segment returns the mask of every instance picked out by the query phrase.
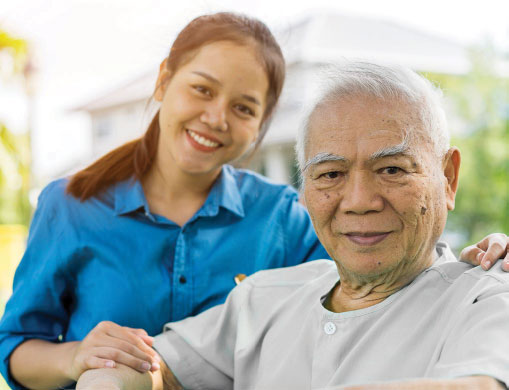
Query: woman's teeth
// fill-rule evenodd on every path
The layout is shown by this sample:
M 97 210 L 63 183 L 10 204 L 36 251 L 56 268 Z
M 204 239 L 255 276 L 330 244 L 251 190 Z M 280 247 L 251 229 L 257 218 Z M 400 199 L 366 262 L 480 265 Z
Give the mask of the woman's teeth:
M 205 146 L 210 147 L 218 147 L 220 144 L 207 139 L 199 135 L 191 130 L 187 129 L 188 134 L 198 143 Z

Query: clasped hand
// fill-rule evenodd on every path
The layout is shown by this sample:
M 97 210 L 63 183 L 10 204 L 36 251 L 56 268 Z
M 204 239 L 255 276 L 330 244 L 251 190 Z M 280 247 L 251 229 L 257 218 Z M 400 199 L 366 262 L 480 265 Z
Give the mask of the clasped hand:
M 135 329 L 121 326 L 109 321 L 102 321 L 80 342 L 76 342 L 75 344 L 70 366 L 68 369 L 69 377 L 77 381 L 80 375 L 86 370 L 100 368 L 113 368 L 118 364 L 122 364 L 132 368 L 140 372 L 155 371 L 159 369 L 160 358 L 156 351 L 151 348 L 153 343 L 153 338 L 149 336 L 145 330 L 141 329 Z

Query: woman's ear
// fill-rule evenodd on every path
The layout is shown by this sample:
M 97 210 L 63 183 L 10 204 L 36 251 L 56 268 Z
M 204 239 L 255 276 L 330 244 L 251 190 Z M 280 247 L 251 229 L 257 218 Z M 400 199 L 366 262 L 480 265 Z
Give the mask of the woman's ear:
M 168 82 L 171 77 L 171 73 L 167 67 L 167 57 L 161 63 L 158 77 L 156 83 L 154 94 L 154 99 L 160 103 L 163 99 Z

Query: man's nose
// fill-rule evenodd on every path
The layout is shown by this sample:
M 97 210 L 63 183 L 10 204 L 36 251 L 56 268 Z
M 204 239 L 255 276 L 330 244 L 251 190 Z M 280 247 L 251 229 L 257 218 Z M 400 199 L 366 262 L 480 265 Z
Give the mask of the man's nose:
M 367 171 L 354 171 L 349 173 L 346 180 L 347 180 L 343 189 L 343 194 L 340 205 L 340 211 L 344 213 L 363 214 L 382 211 L 384 206 L 384 200 L 378 190 L 378 186 L 372 174 Z
M 227 107 L 225 103 L 220 100 L 215 100 L 217 101 L 209 102 L 200 116 L 200 121 L 210 126 L 212 129 L 220 131 L 228 131 L 227 114 Z

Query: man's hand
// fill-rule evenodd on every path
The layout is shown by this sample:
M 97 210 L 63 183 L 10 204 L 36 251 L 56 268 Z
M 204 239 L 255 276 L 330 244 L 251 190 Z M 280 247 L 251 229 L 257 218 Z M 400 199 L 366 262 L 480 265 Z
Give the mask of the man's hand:
M 161 363 L 161 369 L 155 372 L 149 372 L 141 373 L 126 366 L 119 364 L 115 369 L 94 369 L 86 371 L 82 374 L 77 383 L 76 390 L 182 390 L 182 387 L 171 371 L 162 360 Z
M 137 390 L 163 390 L 162 383 L 159 370 L 153 375 L 148 372 L 143 374 L 123 365 L 119 364 L 116 368 L 112 369 L 103 368 L 99 369 L 92 369 L 84 372 L 80 377 L 76 386 L 76 390 L 126 390 L 130 389 Z
M 490 269 L 498 260 L 503 258 L 502 267 L 504 271 L 509 272 L 509 237 L 502 233 L 495 233 L 489 235 L 476 244 L 464 248 L 460 254 L 460 260 L 476 266 L 479 265 L 485 270 Z
M 107 321 L 103 321 L 96 326 L 86 337 L 82 342 L 75 343 L 73 354 L 68 371 L 69 377 L 76 381 L 84 371 L 97 368 L 113 368 L 119 363 L 132 368 L 142 373 L 150 370 L 155 371 L 159 369 L 159 365 L 160 359 L 157 353 L 151 348 L 153 340 L 143 329 L 134 329 L 120 326 L 112 322 Z

